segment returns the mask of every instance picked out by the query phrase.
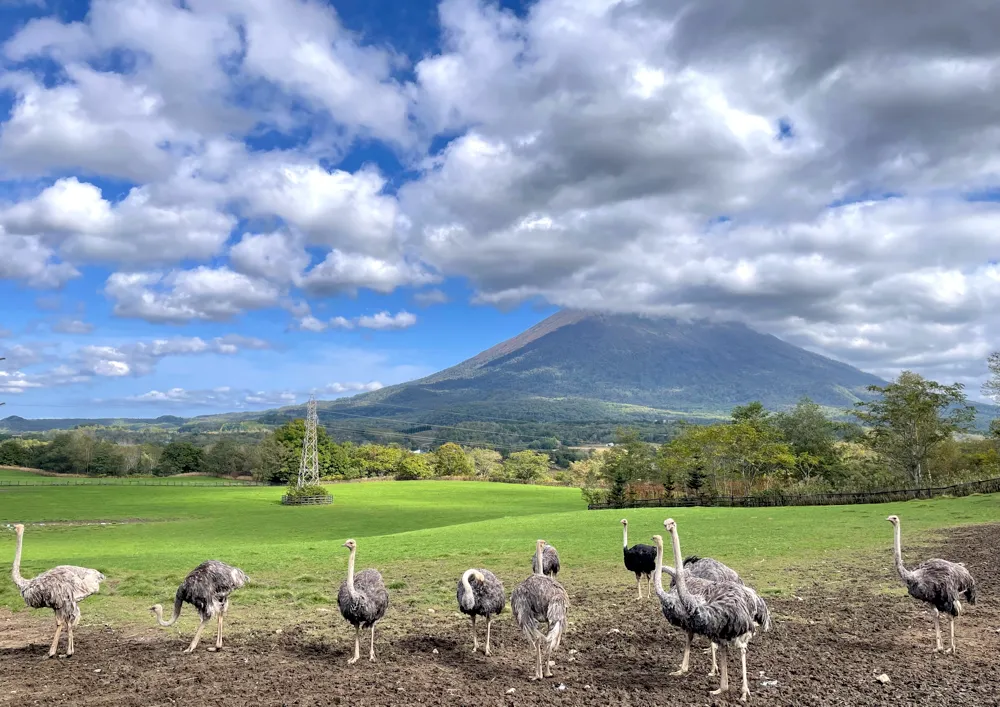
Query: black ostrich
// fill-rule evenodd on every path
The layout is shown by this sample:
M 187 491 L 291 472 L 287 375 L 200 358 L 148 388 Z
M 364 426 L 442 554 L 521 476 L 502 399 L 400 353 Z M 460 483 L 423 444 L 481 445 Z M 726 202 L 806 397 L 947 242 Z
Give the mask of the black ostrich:
M 645 577 L 647 581 L 647 597 L 651 595 L 650 585 L 655 567 L 656 550 L 654 546 L 646 544 L 637 544 L 629 548 L 628 543 L 628 522 L 626 518 L 620 521 L 623 526 L 623 556 L 626 569 L 634 573 L 636 577 L 638 595 L 638 599 L 642 600 L 641 585 L 641 577 Z

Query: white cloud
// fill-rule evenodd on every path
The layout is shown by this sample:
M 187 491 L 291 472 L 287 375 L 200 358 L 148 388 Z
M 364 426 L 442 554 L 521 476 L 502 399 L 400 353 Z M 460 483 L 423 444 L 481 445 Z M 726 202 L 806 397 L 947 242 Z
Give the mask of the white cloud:
M 270 279 L 276 282 L 292 283 L 299 280 L 302 272 L 309 266 L 310 259 L 302 245 L 294 235 L 281 232 L 260 234 L 244 234 L 240 242 L 230 250 L 230 261 L 234 269 L 247 275 Z
M 198 205 L 158 205 L 147 188 L 134 188 L 120 203 L 112 204 L 103 198 L 100 189 L 73 177 L 59 180 L 31 200 L 18 203 L 0 212 L 0 223 L 8 232 L 38 239 L 58 247 L 63 256 L 76 262 L 96 261 L 133 264 L 171 263 L 189 259 L 203 260 L 220 252 L 235 223 L 235 217 Z
M 82 374 L 112 377 L 150 375 L 154 370 L 157 362 L 167 357 L 211 354 L 234 355 L 246 350 L 261 350 L 270 348 L 270 344 L 264 340 L 238 335 L 226 335 L 207 340 L 197 337 L 178 337 L 132 342 L 113 346 L 105 345 L 93 345 L 81 347 L 72 357 Z
M 342 383 L 331 383 L 319 389 L 316 393 L 322 395 L 332 395 L 353 394 L 378 390 L 384 387 L 379 381 L 372 381 L 367 383 L 354 382 Z
M 277 287 L 265 281 L 234 272 L 227 268 L 215 268 L 200 267 L 192 270 L 174 271 L 168 274 L 150 272 L 130 273 L 115 273 L 109 277 L 104 292 L 115 301 L 114 311 L 117 316 L 143 319 L 151 322 L 180 323 L 195 320 L 226 321 L 248 310 L 264 309 L 277 305 L 281 293 Z
M 365 255 L 332 250 L 323 261 L 308 271 L 302 279 L 302 285 L 307 292 L 317 295 L 326 295 L 343 292 L 353 293 L 362 288 L 369 289 L 387 295 L 402 286 L 416 286 L 439 281 L 439 277 L 429 272 L 419 264 L 402 261 L 389 261 Z
M 366 315 L 349 319 L 342 316 L 335 317 L 326 322 L 321 321 L 310 315 L 305 317 L 299 321 L 298 328 L 308 331 L 320 332 L 330 328 L 350 329 L 359 328 L 378 330 L 400 330 L 414 326 L 417 322 L 417 316 L 404 310 L 391 315 L 388 311 L 382 311 L 373 315 Z
M 445 304 L 451 300 L 446 293 L 439 289 L 434 288 L 416 293 L 413 296 L 414 301 L 421 307 L 429 307 L 434 305 Z
M 52 330 L 59 333 L 78 334 L 87 334 L 93 331 L 94 325 L 84 321 L 76 319 L 61 319 L 52 326 Z

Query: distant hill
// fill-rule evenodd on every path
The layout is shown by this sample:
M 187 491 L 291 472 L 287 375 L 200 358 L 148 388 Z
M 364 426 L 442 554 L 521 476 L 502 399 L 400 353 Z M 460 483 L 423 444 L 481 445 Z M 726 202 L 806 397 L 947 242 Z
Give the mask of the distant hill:
M 121 426 L 139 429 L 154 426 L 166 428 L 177 428 L 185 422 L 186 418 L 169 415 L 160 416 L 154 419 L 142 418 L 58 418 L 27 419 L 14 415 L 0 419 L 0 432 L 16 433 L 41 432 L 71 429 L 81 426 Z
M 712 420 L 727 417 L 734 406 L 758 400 L 771 410 L 790 407 L 804 396 L 841 415 L 867 396 L 866 386 L 886 384 L 885 380 L 833 359 L 818 355 L 742 324 L 561 311 L 520 334 L 454 366 L 427 377 L 349 398 L 320 402 L 320 419 L 335 437 L 359 440 L 395 441 L 416 446 L 449 440 L 491 444 L 500 447 L 544 446 L 555 441 L 586 442 L 610 439 L 617 424 L 635 424 L 654 436 L 657 424 L 677 418 Z M 155 425 L 187 432 L 238 431 L 255 424 L 278 425 L 305 414 L 303 405 L 265 411 L 203 416 L 188 419 L 166 416 L 151 420 L 25 420 L 15 417 L 0 421 L 0 428 L 18 432 L 65 428 L 83 424 Z M 977 405 L 981 429 L 999 412 L 994 406 Z

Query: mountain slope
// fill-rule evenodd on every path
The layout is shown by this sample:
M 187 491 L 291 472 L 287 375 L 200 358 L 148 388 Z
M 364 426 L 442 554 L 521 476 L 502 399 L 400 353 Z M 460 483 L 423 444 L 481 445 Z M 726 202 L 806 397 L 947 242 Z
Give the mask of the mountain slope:
M 882 385 L 885 381 L 848 365 L 804 350 L 738 323 L 685 322 L 636 316 L 560 312 L 521 334 L 455 366 L 419 380 L 395 386 L 351 399 L 351 403 L 392 403 L 435 408 L 445 405 L 464 405 L 488 399 L 497 402 L 530 399 L 573 399 L 640 406 L 677 412 L 727 412 L 732 406 L 758 399 L 770 408 L 789 406 L 805 395 L 822 405 L 841 408 L 852 406 L 870 384 Z

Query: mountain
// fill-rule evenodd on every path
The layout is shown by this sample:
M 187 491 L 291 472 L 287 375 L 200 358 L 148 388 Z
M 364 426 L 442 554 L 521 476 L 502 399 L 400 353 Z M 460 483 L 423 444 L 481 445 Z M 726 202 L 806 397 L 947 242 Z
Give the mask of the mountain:
M 186 422 L 186 418 L 168 415 L 161 416 L 155 419 L 139 418 L 103 418 L 99 419 L 83 418 L 61 418 L 27 419 L 15 415 L 0 419 L 0 432 L 16 433 L 39 432 L 72 429 L 79 426 L 117 426 L 135 429 L 142 429 L 152 427 L 161 427 L 165 429 L 175 428 Z
M 337 435 L 352 437 L 363 431 L 362 439 L 378 433 L 384 441 L 435 439 L 479 440 L 499 445 L 526 444 L 525 440 L 610 438 L 617 422 L 656 424 L 670 418 L 726 418 L 733 406 L 759 400 L 770 409 L 789 407 L 806 395 L 823 406 L 843 410 L 866 395 L 866 385 L 883 385 L 886 381 L 843 363 L 810 352 L 741 324 L 562 311 L 520 334 L 450 368 L 427 377 L 350 398 L 319 403 L 321 422 Z M 196 430 L 247 419 L 274 425 L 305 414 L 301 405 L 260 413 L 245 413 L 191 419 L 182 429 Z

